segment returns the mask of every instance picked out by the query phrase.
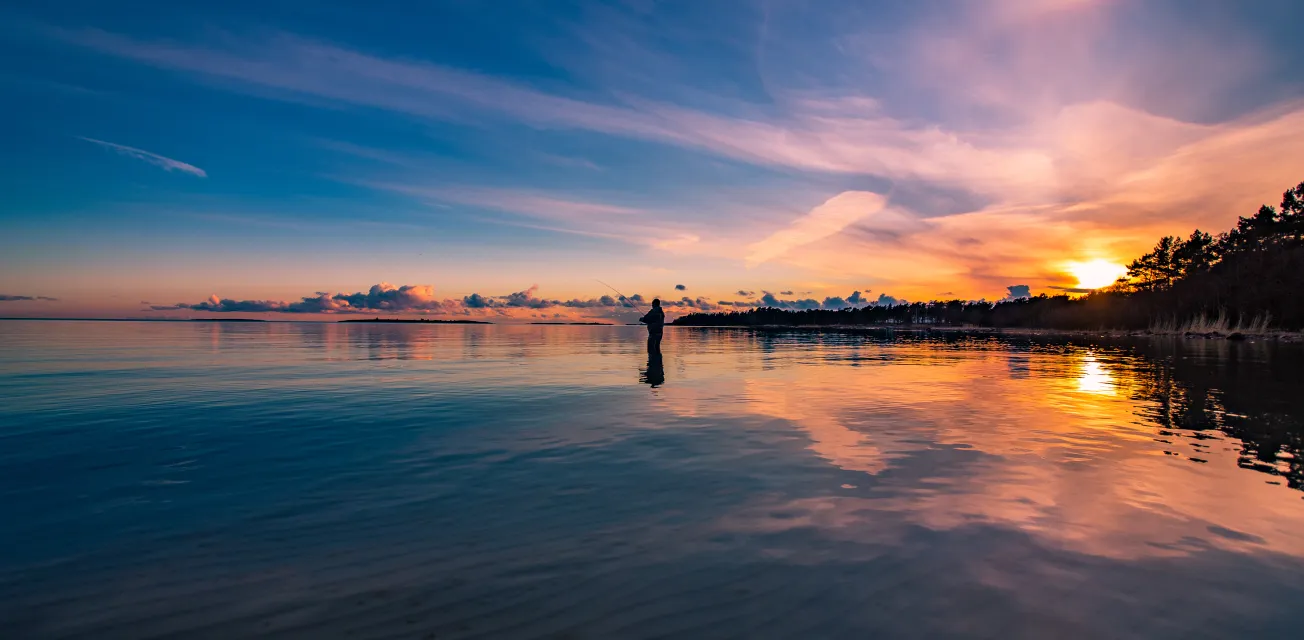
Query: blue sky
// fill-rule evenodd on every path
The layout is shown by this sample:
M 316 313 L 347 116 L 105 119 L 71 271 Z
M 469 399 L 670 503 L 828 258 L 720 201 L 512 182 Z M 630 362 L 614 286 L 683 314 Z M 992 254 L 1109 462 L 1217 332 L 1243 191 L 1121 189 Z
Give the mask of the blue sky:
M 975 0 L 971 2 L 593 2 L 289 3 L 10 3 L 4 11 L 0 87 L 8 111 L 3 121 L 0 295 L 52 299 L 0 301 L 0 315 L 192 315 L 215 311 L 286 313 L 358 311 L 529 316 L 616 314 L 600 304 L 601 278 L 626 290 L 711 309 L 723 300 L 754 305 L 766 290 L 785 300 L 822 300 L 862 291 L 869 298 L 1001 297 L 1014 285 L 1076 288 L 1136 255 L 1161 234 L 1223 228 L 1304 177 L 1297 150 L 1304 141 L 1304 45 L 1293 35 L 1304 11 L 1298 2 L 1133 2 L 1098 0 Z M 339 303 L 382 282 L 388 306 L 364 309 Z M 468 307 L 473 293 L 497 303 Z

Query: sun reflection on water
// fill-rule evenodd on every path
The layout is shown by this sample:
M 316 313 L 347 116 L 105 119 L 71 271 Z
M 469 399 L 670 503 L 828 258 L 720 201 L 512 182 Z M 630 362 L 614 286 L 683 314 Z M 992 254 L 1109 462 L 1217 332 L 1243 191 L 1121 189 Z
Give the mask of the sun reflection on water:
M 1100 395 L 1115 395 L 1117 390 L 1113 376 L 1093 354 L 1089 354 L 1084 357 L 1082 364 L 1081 372 L 1077 379 L 1078 390 L 1084 393 Z

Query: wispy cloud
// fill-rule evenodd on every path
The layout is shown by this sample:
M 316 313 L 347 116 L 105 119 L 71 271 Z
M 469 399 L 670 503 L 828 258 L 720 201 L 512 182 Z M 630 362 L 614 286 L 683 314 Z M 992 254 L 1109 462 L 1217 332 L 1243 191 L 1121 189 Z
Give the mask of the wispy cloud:
M 363 186 L 410 197 L 429 205 L 443 207 L 456 204 L 522 216 L 539 222 L 514 220 L 498 222 L 526 228 L 593 237 L 616 239 L 632 244 L 649 246 L 677 252 L 698 243 L 699 237 L 656 222 L 664 217 L 655 210 L 588 199 L 575 195 L 563 195 L 537 190 L 467 186 L 424 186 L 418 183 L 376 182 L 361 182 Z
M 557 166 L 586 169 L 592 171 L 602 171 L 602 167 L 590 160 L 580 157 L 575 157 L 546 153 L 541 153 L 540 158 L 544 161 Z
M 649 214 L 643 209 L 592 201 L 563 198 L 550 194 L 526 190 L 473 187 L 426 187 L 389 183 L 371 183 L 372 187 L 436 202 L 465 204 L 546 219 L 571 221 L 599 219 L 608 219 L 614 216 L 636 216 Z
M 817 241 L 840 232 L 852 223 L 883 210 L 887 201 L 884 196 L 870 192 L 848 191 L 835 196 L 794 221 L 791 225 L 750 246 L 746 261 L 749 266 L 754 266 L 782 255 L 793 248 Z
M 101 140 L 86 137 L 78 136 L 79 139 L 96 144 L 122 155 L 136 159 L 162 168 L 167 171 L 179 171 L 206 178 L 208 174 L 203 170 L 193 165 L 140 149 Z
M 670 252 L 678 252 L 690 249 L 698 245 L 701 240 L 700 236 L 696 234 L 682 233 L 678 233 L 668 237 L 663 237 L 655 240 L 650 244 L 655 248 Z
M 224 39 L 222 45 L 206 46 L 143 41 L 98 30 L 61 32 L 66 39 L 96 50 L 153 65 L 231 81 L 258 94 L 297 99 L 302 95 L 440 120 L 506 118 L 544 128 L 570 128 L 660 142 L 763 165 L 951 185 L 1011 203 L 1046 203 L 1104 195 L 1129 174 L 1180 153 L 1184 146 L 1225 129 L 1154 115 L 1127 103 L 1133 93 L 1117 90 L 1090 46 L 1103 27 L 1079 14 L 1100 15 L 1101 3 L 1072 0 L 1048 0 L 1030 5 L 992 0 L 990 13 L 976 10 L 965 28 L 925 21 L 898 39 L 847 42 L 848 58 L 840 63 L 876 67 L 918 91 L 941 92 L 970 112 L 993 109 L 1008 123 L 998 127 L 972 123 L 972 116 L 919 120 L 893 116 L 883 101 L 848 88 L 841 94 L 815 94 L 773 85 L 774 109 L 762 110 L 743 103 L 726 103 L 713 113 L 634 95 L 606 95 L 604 100 L 571 98 L 518 82 L 423 62 L 389 59 L 284 33 L 260 40 Z M 998 58 L 1009 65 L 989 65 L 985 53 L 1002 42 L 1012 43 Z M 1243 65 L 1218 71 L 1218 79 L 1233 78 Z M 1132 77 L 1127 85 L 1149 86 Z M 900 49 L 919 54 L 902 57 Z
M 633 96 L 601 103 L 555 95 L 522 84 L 433 64 L 387 59 L 283 33 L 263 41 L 239 42 L 229 47 L 188 46 L 138 40 L 99 30 L 61 32 L 68 40 L 96 50 L 150 64 L 239 82 L 265 96 L 267 88 L 290 100 L 305 95 L 435 119 L 463 119 L 495 114 L 542 127 L 564 127 L 656 141 L 703 150 L 743 161 L 802 169 L 880 175 L 905 179 L 962 180 L 974 187 L 1016 184 L 1025 187 L 1046 183 L 1052 172 L 1052 158 L 1034 149 L 1011 148 L 1000 139 L 944 130 L 932 124 L 909 122 L 886 116 L 875 101 L 857 97 L 831 100 L 787 99 L 782 103 L 787 115 L 776 117 L 723 116 Z
M 0 294 L 0 302 L 13 301 L 57 301 L 58 298 L 43 296 L 10 295 L 6 294 Z

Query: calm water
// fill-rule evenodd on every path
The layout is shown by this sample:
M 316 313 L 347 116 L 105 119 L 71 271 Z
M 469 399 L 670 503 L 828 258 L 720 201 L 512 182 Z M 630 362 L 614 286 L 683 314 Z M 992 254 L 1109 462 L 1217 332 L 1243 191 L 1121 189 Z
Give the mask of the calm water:
M 1100 343 L 908 335 L 668 329 L 662 367 L 651 366 L 637 327 L 546 327 L 184 323 L 1 322 L 0 350 L 0 637 L 625 638 L 660 637 L 867 637 L 1128 638 L 1295 637 L 1304 626 L 1303 352 L 1288 345 L 1172 340 Z

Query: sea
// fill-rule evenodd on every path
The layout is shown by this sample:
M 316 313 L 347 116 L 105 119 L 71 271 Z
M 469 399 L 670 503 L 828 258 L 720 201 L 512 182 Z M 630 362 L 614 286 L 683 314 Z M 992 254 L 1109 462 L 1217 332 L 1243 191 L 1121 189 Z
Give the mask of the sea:
M 823 331 L 668 327 L 659 353 L 649 354 L 643 329 L 630 326 L 440 325 L 339 323 L 0 321 L 0 638 L 1214 638 L 1301 637 L 1304 608 L 1304 348 L 1267 341 L 873 330 Z

